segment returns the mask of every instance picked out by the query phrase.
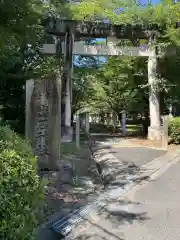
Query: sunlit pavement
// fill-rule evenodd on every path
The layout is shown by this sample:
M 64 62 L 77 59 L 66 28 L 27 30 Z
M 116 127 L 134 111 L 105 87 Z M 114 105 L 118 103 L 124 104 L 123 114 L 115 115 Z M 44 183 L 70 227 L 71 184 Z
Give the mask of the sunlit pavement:
M 154 159 L 164 155 L 166 152 L 166 151 L 158 149 L 144 147 L 144 146 L 140 147 L 136 147 L 132 146 L 132 147 L 127 146 L 129 147 L 123 146 L 125 147 L 115 148 L 117 147 L 112 148 L 110 152 L 117 157 L 120 161 L 125 162 L 133 163 L 138 166 L 142 166 L 142 165 L 151 161 Z
M 161 175 L 138 189 L 130 191 L 122 198 L 113 202 L 107 202 L 107 205 L 98 213 L 92 213 L 88 220 L 74 230 L 74 233 L 66 239 L 86 240 L 84 239 L 93 240 L 171 240 L 169 239 L 178 240 L 180 235 L 180 206 L 179 202 L 180 196 L 180 179 L 179 175 L 180 169 L 180 155 L 178 161 L 169 168 Z
M 180 164 L 173 166 L 159 178 L 152 182 L 149 182 L 147 186 L 143 189 L 141 189 L 134 193 L 120 199 L 117 196 L 111 200 L 108 196 L 105 206 L 98 211 L 96 210 L 91 212 L 91 213 L 85 221 L 78 225 L 66 239 L 87 240 L 112 240 L 116 239 L 123 240 L 139 240 L 143 239 L 148 240 L 155 239 L 160 240 L 169 239 L 169 237 L 158 236 L 158 230 L 168 234 L 168 232 L 164 230 L 162 225 L 169 227 L 172 221 L 176 219 L 175 213 L 180 214 L 180 209 L 178 205 L 178 202 L 180 198 L 180 190 L 178 191 L 178 186 L 180 185 L 180 181 L 178 177 L 180 169 Z M 118 158 L 120 162 L 125 162 L 129 164 L 133 163 L 138 168 L 149 163 L 160 156 L 163 159 L 168 158 L 168 154 L 165 158 L 165 151 L 143 147 L 130 147 L 125 146 L 120 149 L 114 148 L 109 149 L 110 153 Z M 56 237 L 45 225 L 44 231 L 42 228 L 41 233 L 38 238 L 38 240 L 52 240 L 59 239 L 59 236 Z M 113 193 L 116 195 L 121 192 L 120 186 Z M 173 234 L 175 234 L 175 230 L 172 228 Z M 180 223 L 176 222 L 174 223 L 177 225 Z M 180 239 L 175 237 L 171 239 Z M 172 203 L 176 200 L 176 204 Z M 158 229 L 158 221 L 160 225 Z M 168 217 L 168 216 L 170 216 L 170 221 Z M 154 234 L 153 231 L 157 231 Z

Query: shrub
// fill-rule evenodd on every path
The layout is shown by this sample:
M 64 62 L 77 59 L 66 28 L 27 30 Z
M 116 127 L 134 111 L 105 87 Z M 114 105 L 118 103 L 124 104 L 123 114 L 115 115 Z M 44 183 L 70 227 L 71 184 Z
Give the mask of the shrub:
M 33 239 L 34 235 L 34 231 L 37 223 L 38 209 L 42 206 L 43 200 L 43 185 L 38 176 L 37 175 L 36 164 L 36 160 L 33 156 L 31 150 L 26 141 L 21 138 L 17 135 L 9 128 L 5 126 L 0 126 L 0 215 L 2 220 L 0 220 L 0 238 L 6 240 L 28 240 Z
M 171 139 L 171 143 L 172 142 L 176 144 L 180 144 L 180 117 L 174 117 L 176 118 L 172 118 L 169 125 L 169 134 Z

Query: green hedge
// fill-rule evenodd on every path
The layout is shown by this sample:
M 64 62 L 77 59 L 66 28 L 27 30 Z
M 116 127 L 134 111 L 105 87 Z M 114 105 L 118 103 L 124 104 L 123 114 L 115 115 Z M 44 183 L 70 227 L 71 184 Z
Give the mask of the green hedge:
M 176 118 L 172 118 L 169 125 L 169 134 L 171 139 L 171 143 L 172 142 L 176 144 L 180 144 L 180 117 L 174 117 Z
M 0 223 L 0 238 L 4 240 L 28 240 L 33 239 L 34 235 L 34 231 L 36 227 L 37 222 L 38 212 L 40 208 L 43 204 L 43 185 L 38 176 L 37 175 L 36 164 L 36 160 L 33 156 L 29 147 L 25 140 L 22 139 L 6 126 L 0 126 L 0 214 L 1 218 Z

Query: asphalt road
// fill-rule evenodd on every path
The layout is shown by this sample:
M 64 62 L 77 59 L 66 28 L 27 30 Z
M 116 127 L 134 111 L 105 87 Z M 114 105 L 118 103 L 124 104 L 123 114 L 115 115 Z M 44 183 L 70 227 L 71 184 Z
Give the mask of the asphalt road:
M 179 202 L 180 198 L 180 155 L 179 157 L 179 162 L 173 165 L 162 175 L 146 185 L 146 186 L 132 193 L 131 191 L 126 197 L 116 201 L 107 203 L 107 205 L 102 211 L 97 214 L 92 213 L 92 217 L 81 226 L 80 226 L 75 230 L 76 234 L 69 239 L 74 240 L 172 240 L 180 240 L 180 206 Z
M 142 166 L 142 165 L 151 161 L 154 159 L 164 155 L 166 152 L 167 151 L 156 149 L 144 147 L 121 147 L 119 148 L 111 148 L 110 153 L 117 157 L 120 161 L 125 162 L 133 163 L 138 166 Z
M 101 212 L 92 213 L 88 220 L 78 225 L 73 234 L 73 235 L 66 239 L 77 240 L 167 240 L 175 240 L 179 239 L 180 233 L 180 209 L 179 205 L 180 193 L 180 180 L 179 176 L 180 168 L 180 163 L 170 168 L 164 175 L 163 175 L 155 181 L 148 184 L 146 188 L 140 190 L 133 196 L 129 196 L 128 199 L 121 199 L 116 201 L 110 202 L 107 201 L 107 206 L 103 208 Z M 156 158 L 164 155 L 166 151 L 141 147 L 123 147 L 119 148 L 111 148 L 109 152 L 117 157 L 122 162 L 132 163 L 139 167 L 151 161 Z M 37 239 L 40 240 L 55 240 L 60 238 L 54 235 L 47 225 L 40 229 Z M 171 233 L 173 237 L 170 237 Z

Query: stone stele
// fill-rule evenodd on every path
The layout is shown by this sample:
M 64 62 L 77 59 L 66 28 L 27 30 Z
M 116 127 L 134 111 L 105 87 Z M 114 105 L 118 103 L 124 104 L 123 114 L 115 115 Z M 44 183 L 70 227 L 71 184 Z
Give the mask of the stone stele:
M 34 155 L 36 155 L 38 160 L 38 167 L 41 169 L 57 170 L 58 166 L 58 161 L 60 157 L 60 141 L 61 135 L 60 131 L 61 110 L 61 81 L 60 77 L 55 76 L 51 76 L 43 79 L 27 80 L 26 85 L 26 138 L 30 141 L 33 151 Z

